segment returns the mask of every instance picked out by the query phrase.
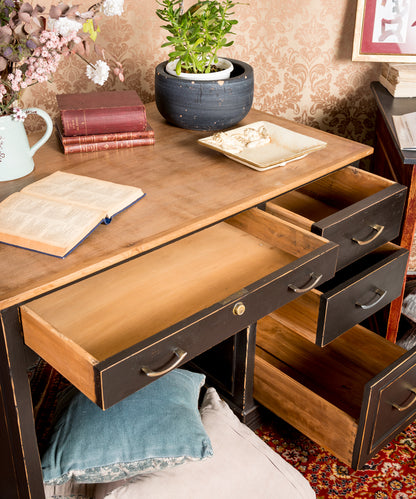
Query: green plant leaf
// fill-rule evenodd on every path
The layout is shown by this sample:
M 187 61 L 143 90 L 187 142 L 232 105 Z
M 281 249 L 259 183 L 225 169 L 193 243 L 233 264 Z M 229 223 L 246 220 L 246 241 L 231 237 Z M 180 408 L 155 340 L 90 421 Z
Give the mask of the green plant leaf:
M 234 6 L 238 3 L 231 0 L 199 0 L 185 12 L 181 13 L 182 0 L 156 0 L 160 8 L 155 11 L 159 18 L 167 24 L 161 26 L 171 34 L 167 36 L 167 42 L 163 43 L 162 48 L 171 45 L 174 49 L 168 56 L 178 58 L 180 62 L 177 66 L 176 70 L 179 74 L 181 70 L 203 72 L 210 72 L 212 62 L 217 60 L 217 53 L 220 48 L 232 46 L 233 41 L 228 41 L 226 37 L 233 34 L 230 29 L 239 22 L 232 18 Z

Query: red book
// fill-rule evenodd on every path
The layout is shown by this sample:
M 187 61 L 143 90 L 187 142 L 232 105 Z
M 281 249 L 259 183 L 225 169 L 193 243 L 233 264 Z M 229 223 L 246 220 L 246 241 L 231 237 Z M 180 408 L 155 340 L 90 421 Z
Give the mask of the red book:
M 145 138 L 154 138 L 154 131 L 148 122 L 144 131 L 139 131 L 123 132 L 104 134 L 99 134 L 76 136 L 64 136 L 61 121 L 58 119 L 55 124 L 59 138 L 64 145 L 72 145 L 87 144 L 105 142 L 114 142 L 122 140 L 129 140 Z
M 111 150 L 130 148 L 135 147 L 148 145 L 152 145 L 156 142 L 154 137 L 145 137 L 143 138 L 134 139 L 128 140 L 121 140 L 105 142 L 101 142 L 81 144 L 65 144 L 61 142 L 62 147 L 65 154 L 102 151 Z
M 145 107 L 137 93 L 132 91 L 125 91 L 96 92 L 75 94 L 60 94 L 56 95 L 61 118 L 64 136 L 103 134 L 145 130 L 147 124 Z

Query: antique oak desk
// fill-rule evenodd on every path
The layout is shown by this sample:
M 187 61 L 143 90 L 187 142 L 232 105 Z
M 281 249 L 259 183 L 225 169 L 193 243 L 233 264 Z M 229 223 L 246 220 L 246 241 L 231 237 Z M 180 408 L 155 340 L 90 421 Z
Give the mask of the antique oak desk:
M 60 259 L 0 244 L 0 299 L 1 321 L 0 372 L 0 437 L 1 445 L 0 488 L 2 498 L 42 498 L 43 486 L 27 372 L 28 360 L 35 351 L 104 409 L 150 382 L 152 377 L 199 356 L 203 370 L 213 365 L 214 377 L 222 360 L 200 357 L 216 345 L 237 338 L 233 344 L 234 385 L 228 390 L 231 401 L 244 419 L 253 407 L 254 345 L 257 321 L 298 297 L 309 296 L 308 290 L 330 279 L 339 268 L 381 246 L 385 248 L 376 258 L 383 268 L 397 262 L 404 268 L 407 252 L 387 242 L 397 236 L 397 225 L 401 218 L 405 189 L 397 184 L 347 166 L 372 153 L 370 147 L 252 110 L 243 124 L 265 119 L 327 142 L 327 147 L 291 164 L 265 172 L 256 172 L 196 143 L 198 138 L 209 134 L 182 130 L 165 124 L 153 104 L 147 105 L 148 121 L 155 129 L 156 145 L 135 149 L 63 156 L 53 137 L 35 156 L 35 171 L 25 178 L 0 184 L 0 199 L 57 169 L 141 187 L 147 197 L 117 216 L 110 225 L 96 229 L 70 256 Z M 268 202 L 291 191 L 302 198 L 301 185 L 316 185 L 322 214 L 325 196 L 319 178 L 323 181 L 335 207 L 337 197 L 349 198 L 324 219 L 329 221 L 329 235 L 340 210 L 340 221 L 353 220 L 348 229 L 343 225 L 341 239 L 347 237 L 347 251 L 340 242 L 331 242 L 319 220 L 312 229 L 305 216 L 298 216 L 288 209 Z M 371 339 L 371 351 L 377 350 L 377 369 L 382 371 L 404 352 L 383 338 Z M 374 289 L 361 296 L 357 310 L 371 314 L 375 304 L 384 305 L 397 296 L 397 291 Z M 413 408 L 400 407 L 400 421 L 393 421 L 395 430 L 412 416 Z M 319 346 L 333 341 L 334 331 L 332 326 L 319 333 Z M 395 405 L 408 403 L 409 394 L 406 389 Z M 356 324 L 364 316 L 345 313 Z M 256 389 L 260 398 L 263 392 L 261 378 Z M 328 291 L 320 290 L 322 300 Z

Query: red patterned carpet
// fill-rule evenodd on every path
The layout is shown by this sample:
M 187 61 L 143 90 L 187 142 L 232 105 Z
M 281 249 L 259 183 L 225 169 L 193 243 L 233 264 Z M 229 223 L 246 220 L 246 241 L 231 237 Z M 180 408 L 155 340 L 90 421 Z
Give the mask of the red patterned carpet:
M 329 453 L 283 421 L 277 419 L 262 425 L 256 432 L 262 439 L 288 462 L 300 471 L 309 482 L 315 491 L 318 499 L 334 498 L 338 497 L 348 499 L 364 498 L 369 499 L 411 499 L 416 498 L 416 422 L 411 425 L 367 463 L 362 470 L 356 471 L 342 463 Z

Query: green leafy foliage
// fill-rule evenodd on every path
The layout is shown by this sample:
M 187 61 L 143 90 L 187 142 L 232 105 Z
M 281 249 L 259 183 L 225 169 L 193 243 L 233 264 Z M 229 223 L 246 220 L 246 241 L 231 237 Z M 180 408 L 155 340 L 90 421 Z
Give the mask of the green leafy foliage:
M 160 8 L 155 11 L 159 18 L 166 23 L 162 28 L 166 29 L 170 34 L 166 37 L 167 41 L 161 47 L 172 46 L 173 50 L 169 54 L 169 61 L 177 60 L 176 73 L 186 72 L 197 73 L 210 73 L 213 67 L 218 61 L 218 51 L 223 48 L 231 46 L 234 41 L 227 41 L 227 36 L 232 34 L 232 28 L 238 21 L 231 18 L 234 14 L 232 10 L 236 3 L 231 0 L 200 0 L 182 13 L 182 0 L 157 0 Z

